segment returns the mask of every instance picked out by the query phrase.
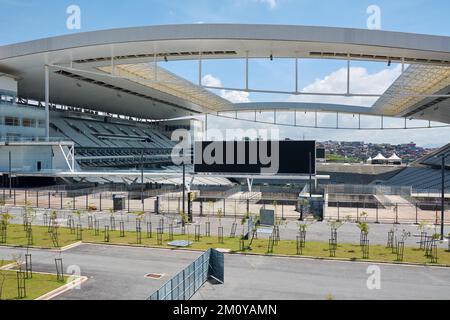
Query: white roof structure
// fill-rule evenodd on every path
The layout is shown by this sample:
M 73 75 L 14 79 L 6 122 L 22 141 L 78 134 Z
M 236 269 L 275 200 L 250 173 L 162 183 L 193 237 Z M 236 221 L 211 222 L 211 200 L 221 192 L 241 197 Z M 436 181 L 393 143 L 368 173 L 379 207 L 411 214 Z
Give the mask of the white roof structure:
M 378 159 L 378 161 L 383 160 L 387 160 L 386 157 L 384 157 L 380 152 L 376 157 L 371 160 L 375 161 L 373 160 L 377 161 Z
M 335 112 L 358 113 L 403 117 L 450 123 L 450 37 L 393 32 L 341 28 L 277 25 L 204 24 L 168 25 L 106 30 L 66 35 L 4 46 L 0 46 L 0 72 L 16 77 L 18 81 L 18 94 L 21 98 L 45 101 L 44 65 L 50 67 L 50 102 L 107 112 L 151 119 L 167 119 L 240 108 L 205 90 L 201 85 L 201 62 L 205 60 L 241 59 L 245 61 L 270 57 L 296 59 L 337 59 L 347 61 L 369 61 L 402 63 L 407 70 L 378 101 L 372 109 L 357 106 L 327 105 L 328 109 Z M 163 61 L 179 61 L 184 60 L 198 61 L 199 83 L 193 84 L 162 69 Z M 278 110 L 295 109 L 304 105 L 271 103 L 270 108 Z M 309 104 L 310 108 L 321 111 L 323 104 Z M 154 83 L 151 74 L 155 69 L 158 83 Z M 294 93 L 286 90 L 289 94 L 303 94 L 296 89 Z M 252 91 L 247 85 L 243 90 Z M 247 108 L 257 108 L 255 104 Z
M 372 157 L 369 157 L 367 160 L 367 162 L 371 162 L 373 160 Z
M 390 158 L 389 156 L 388 160 L 395 161 L 401 161 L 402 159 L 395 154 L 397 153 L 394 153 Z

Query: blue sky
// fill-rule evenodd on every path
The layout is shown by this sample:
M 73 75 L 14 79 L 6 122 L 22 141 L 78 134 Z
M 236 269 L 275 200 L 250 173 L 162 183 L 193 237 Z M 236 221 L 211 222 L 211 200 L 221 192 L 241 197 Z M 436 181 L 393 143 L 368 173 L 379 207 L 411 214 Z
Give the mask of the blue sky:
M 396 31 L 448 35 L 449 31 L 448 13 L 450 9 L 450 2 L 440 0 L 398 0 L 394 1 L 376 0 L 371 1 L 357 0 L 209 0 L 129 0 L 125 1 L 109 0 L 75 0 L 71 1 L 59 0 L 0 0 L 0 4 L 3 13 L 0 22 L 0 43 L 11 43 L 51 36 L 70 33 L 65 26 L 67 16 L 65 12 L 67 7 L 74 3 L 82 8 L 82 31 L 147 25 L 189 23 L 203 22 L 208 23 L 248 23 L 293 24 L 366 28 L 366 10 L 369 5 L 378 5 L 382 10 L 382 29 Z M 271 6 L 272 1 L 276 6 Z
M 311 25 L 358 28 L 366 28 L 367 15 L 366 10 L 369 5 L 378 5 L 381 9 L 381 26 L 383 30 L 443 35 L 450 36 L 450 21 L 447 16 L 450 11 L 450 2 L 438 0 L 399 0 L 393 1 L 375 0 L 371 1 L 359 0 L 195 0 L 130 0 L 124 1 L 108 0 L 75 0 L 71 1 L 57 0 L 0 0 L 0 5 L 3 13 L 0 22 L 0 45 L 66 34 L 103 29 L 164 24 L 195 23 L 249 23 Z M 317 130 L 304 130 L 296 129 L 283 129 L 283 135 L 293 137 L 322 138 L 334 135 L 343 139 L 366 140 L 376 142 L 382 141 L 397 143 L 412 140 L 425 144 L 430 133 L 436 136 L 434 145 L 448 143 L 450 131 L 429 130 L 424 133 L 418 131 L 395 135 L 384 133 L 370 134 L 364 133 L 360 134 Z M 273 88 L 282 90 L 293 86 L 293 78 L 285 75 L 292 72 L 292 61 L 277 60 L 272 63 L 265 61 L 252 61 L 251 68 L 250 85 L 256 88 Z M 239 71 L 243 73 L 243 67 L 239 61 L 224 63 L 205 62 L 205 74 L 209 74 L 226 86 L 242 86 L 243 76 L 239 76 Z M 340 62 L 330 62 L 325 64 L 317 61 L 311 61 L 301 65 L 302 74 L 300 84 L 303 89 L 311 85 L 315 89 L 318 80 L 323 79 L 345 66 Z M 73 3 L 81 8 L 82 30 L 72 31 L 66 28 L 66 8 Z M 193 63 L 168 63 L 167 68 L 189 79 L 195 80 L 197 76 Z M 278 95 L 261 95 L 251 94 L 247 98 L 252 101 L 287 101 L 289 97 Z M 364 68 L 371 77 L 386 69 L 386 65 L 374 64 L 356 64 L 352 66 Z M 391 75 L 395 74 L 397 66 L 390 67 Z M 264 79 L 268 78 L 273 79 L 272 84 Z

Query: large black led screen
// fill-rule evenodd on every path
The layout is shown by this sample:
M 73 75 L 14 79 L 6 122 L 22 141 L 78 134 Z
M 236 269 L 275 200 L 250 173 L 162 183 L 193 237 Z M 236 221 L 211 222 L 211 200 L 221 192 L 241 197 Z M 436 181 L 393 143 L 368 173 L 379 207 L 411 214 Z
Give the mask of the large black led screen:
M 194 172 L 199 173 L 252 174 L 277 174 L 281 175 L 298 174 L 315 174 L 316 168 L 316 141 L 222 141 L 218 142 L 206 141 L 201 142 L 196 142 L 194 148 Z

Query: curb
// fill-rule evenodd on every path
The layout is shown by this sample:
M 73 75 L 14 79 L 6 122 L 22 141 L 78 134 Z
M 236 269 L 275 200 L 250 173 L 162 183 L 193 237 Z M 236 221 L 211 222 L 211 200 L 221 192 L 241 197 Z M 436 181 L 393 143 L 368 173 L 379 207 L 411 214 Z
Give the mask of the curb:
M 277 258 L 282 258 L 304 260 L 317 261 L 340 262 L 354 263 L 367 264 L 379 264 L 395 266 L 416 267 L 441 268 L 444 269 L 450 268 L 450 265 L 433 265 L 416 263 L 412 263 L 400 262 L 398 263 L 385 261 L 373 260 L 354 260 L 346 258 L 315 257 L 308 256 L 286 255 L 276 254 L 278 255 L 260 253 L 240 252 L 231 252 L 233 251 L 225 252 L 230 249 L 218 248 L 216 250 L 222 251 L 226 254 L 232 255 L 251 256 L 259 256 Z M 107 243 L 87 242 L 83 242 L 83 244 L 94 245 L 100 245 L 125 247 L 140 248 L 155 249 L 175 251 L 192 252 L 205 252 L 205 250 L 192 248 L 188 249 L 176 248 L 170 248 L 154 246 L 148 246 L 127 244 Z
M 61 247 L 60 251 L 66 251 L 79 246 L 83 244 L 82 240 L 77 242 L 73 243 L 64 247 Z
M 13 262 L 13 263 L 8 264 L 1 267 L 0 266 L 0 270 L 9 270 L 18 265 L 16 264 L 18 263 Z
M 50 247 L 35 246 L 15 245 L 2 244 L 1 243 L 0 248 L 2 248 L 19 249 L 26 248 L 34 250 L 45 250 L 53 252 L 67 251 L 68 250 L 76 247 L 84 243 L 81 241 L 77 241 L 79 242 L 76 242 L 60 248 Z

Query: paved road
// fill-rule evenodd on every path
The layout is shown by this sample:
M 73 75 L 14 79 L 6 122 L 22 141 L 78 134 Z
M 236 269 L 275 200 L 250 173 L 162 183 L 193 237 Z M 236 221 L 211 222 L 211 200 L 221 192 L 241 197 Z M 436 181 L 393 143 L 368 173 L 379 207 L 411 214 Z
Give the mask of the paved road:
M 80 290 L 72 290 L 63 294 L 55 299 L 69 300 L 73 299 L 90 300 L 114 300 L 118 299 L 133 300 L 142 300 L 147 298 L 173 276 L 196 259 L 202 253 L 194 252 L 177 252 L 168 250 L 92 245 L 84 244 L 62 253 L 63 262 L 65 270 L 71 265 L 75 265 L 81 267 L 81 275 L 86 276 L 90 279 L 81 285 Z M 54 258 L 59 256 L 59 252 L 46 250 L 30 250 L 33 262 L 33 270 L 38 271 L 56 273 Z M 25 254 L 25 249 L 0 248 L 0 258 L 10 259 L 13 254 Z M 151 280 L 144 277 L 147 273 L 166 273 L 165 277 L 160 280 Z
M 208 283 L 195 295 L 193 299 L 216 299 L 220 300 L 239 299 L 316 299 L 323 300 L 329 295 L 336 299 L 450 299 L 450 268 L 441 268 L 380 265 L 381 277 L 381 290 L 371 290 L 367 289 L 367 269 L 370 264 L 355 262 L 323 261 L 291 258 L 234 255 L 226 254 L 225 259 L 225 285 L 213 285 Z M 195 260 L 202 253 L 182 251 L 83 244 L 62 253 L 65 270 L 70 265 L 80 266 L 82 276 L 86 276 L 90 279 L 82 285 L 80 290 L 73 290 L 65 293 L 55 299 L 113 300 L 118 299 L 138 300 L 146 298 L 174 275 Z M 54 258 L 59 256 L 58 251 L 31 249 L 34 271 L 55 272 Z M 0 247 L 0 259 L 10 259 L 12 255 L 25 254 L 25 249 L 20 249 Z M 150 280 L 143 277 L 149 273 L 166 273 L 165 277 L 160 280 Z
M 371 264 L 352 262 L 324 261 L 273 257 L 255 256 L 225 255 L 225 283 L 221 285 L 213 285 L 208 283 L 198 291 L 192 300 L 208 300 L 212 299 L 225 300 L 244 300 L 248 299 L 265 300 L 297 300 L 310 299 L 325 300 L 329 295 L 337 300 L 356 299 L 372 300 L 381 299 L 393 300 L 402 299 L 450 299 L 450 269 L 440 268 L 402 266 L 384 265 L 379 265 L 381 278 L 381 290 L 368 290 L 367 285 L 368 276 L 367 269 Z

